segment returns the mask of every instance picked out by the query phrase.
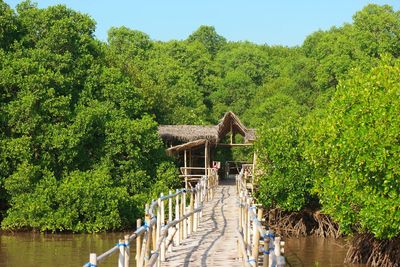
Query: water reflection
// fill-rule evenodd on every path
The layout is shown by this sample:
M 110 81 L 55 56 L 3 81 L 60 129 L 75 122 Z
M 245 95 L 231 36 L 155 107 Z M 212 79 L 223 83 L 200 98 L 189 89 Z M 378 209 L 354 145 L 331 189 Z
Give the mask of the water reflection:
M 346 241 L 343 239 L 326 239 L 314 237 L 303 237 L 301 238 L 285 238 L 286 243 L 285 246 L 285 255 L 287 258 L 288 266 L 295 267 L 341 267 L 345 266 L 348 267 L 363 267 L 366 265 L 348 264 L 343 264 L 347 250 Z
M 51 234 L 29 233 L 20 233 L 14 234 L 0 233 L 0 267 L 17 266 L 31 267 L 70 266 L 81 266 L 88 261 L 90 252 L 102 253 L 116 244 L 117 240 L 123 237 L 125 233 L 89 234 Z M 101 264 L 104 266 L 116 266 L 117 260 L 117 254 Z

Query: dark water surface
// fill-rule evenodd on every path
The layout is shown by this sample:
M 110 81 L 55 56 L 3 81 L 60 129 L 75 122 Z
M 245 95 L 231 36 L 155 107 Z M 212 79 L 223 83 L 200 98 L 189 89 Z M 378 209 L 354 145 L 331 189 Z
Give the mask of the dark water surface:
M 42 267 L 65 266 L 81 266 L 88 261 L 90 252 L 95 252 L 99 254 L 104 252 L 116 244 L 118 239 L 123 237 L 125 233 L 85 234 L 54 234 L 20 233 L 14 234 L 0 233 L 0 267 Z M 312 267 L 316 266 L 323 267 L 364 267 L 364 265 L 344 265 L 343 261 L 346 254 L 347 248 L 344 240 L 323 239 L 314 237 L 308 237 L 304 238 L 285 238 L 285 255 L 287 258 L 288 266 L 295 267 Z M 117 253 L 100 265 L 106 267 L 113 267 L 117 266 Z M 134 266 L 134 257 L 131 253 L 132 265 Z
M 344 267 L 342 266 L 351 267 L 364 267 L 367 265 L 349 264 L 344 264 L 344 260 L 347 250 L 346 241 L 343 239 L 326 239 L 315 237 L 302 237 L 300 238 L 285 238 L 285 255 L 287 259 L 288 266 L 295 267 Z
M 18 233 L 14 234 L 0 233 L 0 267 L 45 267 L 62 266 L 71 267 L 81 266 L 89 260 L 89 253 L 93 252 L 100 254 L 104 252 L 115 245 L 118 239 L 123 238 L 124 233 L 85 234 L 51 234 L 29 233 Z M 101 263 L 101 266 L 113 267 L 117 266 L 117 253 Z

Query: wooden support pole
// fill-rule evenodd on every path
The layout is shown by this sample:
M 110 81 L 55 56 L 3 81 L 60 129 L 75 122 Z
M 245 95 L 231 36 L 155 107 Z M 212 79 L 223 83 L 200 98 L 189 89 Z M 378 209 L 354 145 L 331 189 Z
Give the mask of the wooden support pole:
M 119 239 L 119 244 L 118 242 L 119 249 L 118 266 L 119 267 L 125 267 L 125 241 L 123 239 Z
M 188 168 L 187 161 L 187 151 L 185 148 L 184 153 L 184 165 L 185 169 L 184 167 L 185 183 L 185 189 L 188 189 L 188 183 L 187 179 L 188 171 L 187 166 Z
M 204 166 L 205 170 L 205 174 L 207 177 L 208 160 L 209 160 L 208 157 L 208 141 L 206 141 L 205 144 L 204 154 L 205 154 Z
M 193 231 L 194 218 L 194 214 L 192 214 L 189 218 L 189 224 L 188 231 L 188 235 L 191 235 Z M 193 212 L 194 210 L 194 192 L 190 192 L 190 212 Z
M 142 252 L 141 256 L 140 265 L 138 266 L 143 266 L 143 260 L 146 266 L 151 255 L 152 239 L 152 237 L 153 227 L 150 227 L 150 220 L 151 222 L 150 214 L 148 214 L 149 206 L 149 204 L 146 204 L 146 209 L 145 207 L 146 212 L 145 217 L 145 223 L 148 227 L 148 229 L 147 233 L 144 238 L 142 248 Z
M 160 205 L 161 213 L 161 224 L 160 233 L 162 233 L 162 231 L 164 228 L 166 224 L 165 223 L 165 205 L 164 200 L 161 200 L 161 207 Z M 165 238 L 164 238 L 161 244 L 161 255 L 160 259 L 161 261 L 165 261 L 166 255 L 166 242 Z M 161 194 L 161 198 L 164 196 L 162 192 Z
M 176 237 L 175 242 L 175 246 L 178 246 L 180 244 L 181 236 L 181 223 L 179 223 L 176 225 L 178 233 L 174 236 Z M 175 219 L 178 220 L 180 219 L 180 210 L 179 199 L 179 195 L 176 196 L 175 213 Z M 177 188 L 176 193 L 180 192 L 179 191 Z
M 262 266 L 264 267 L 268 267 L 269 251 L 269 238 L 266 238 L 265 236 L 263 243 L 264 241 L 263 248 L 264 246 L 263 251 L 263 261 Z M 264 229 L 265 229 L 264 225 L 263 228 Z
M 171 222 L 173 219 L 173 209 L 172 211 L 173 207 L 172 199 L 171 196 L 168 200 L 168 222 Z M 168 252 L 172 252 L 172 246 L 168 246 Z M 168 235 L 169 234 L 171 234 L 172 230 L 170 227 Z M 170 195 L 172 195 L 172 191 L 170 189 L 169 194 Z
M 136 239 L 136 266 L 139 266 L 139 264 L 141 252 L 142 238 L 143 234 L 140 234 Z M 136 224 L 138 230 L 141 227 L 142 221 L 141 219 L 137 219 Z
M 243 206 L 242 200 L 243 202 L 242 197 L 243 199 L 242 194 L 242 192 L 240 192 L 239 195 L 239 209 L 238 207 L 239 215 L 239 231 L 242 231 L 243 227 L 243 211 L 242 204 Z
M 96 253 L 90 253 L 89 261 L 92 267 L 93 266 L 97 266 L 97 257 Z
M 260 233 L 256 226 L 253 224 L 254 229 L 253 240 L 252 257 L 255 261 L 255 266 L 258 266 L 259 247 L 260 235 Z M 261 221 L 262 217 L 263 209 L 261 208 L 259 208 L 257 213 L 257 217 L 258 221 Z
M 248 229 L 247 233 L 248 235 L 247 239 L 249 244 L 250 244 L 251 238 L 251 217 L 249 216 L 249 212 L 247 208 L 247 221 L 248 219 L 247 225 Z M 252 199 L 250 198 L 248 198 L 247 203 L 249 208 L 250 208 L 252 203 Z
M 270 251 L 268 263 L 268 267 L 275 267 L 276 263 L 276 259 L 275 254 L 273 251 Z M 268 245 L 268 249 L 271 248 L 273 248 L 274 244 L 272 239 L 270 238 Z M 274 234 L 274 231 L 273 230 L 269 230 L 269 234 Z
M 196 212 L 195 214 L 194 212 L 193 219 L 193 232 L 196 232 L 197 231 L 198 221 L 198 212 Z M 194 209 L 197 209 L 198 207 L 198 192 L 197 190 L 194 194 Z M 197 186 L 196 188 L 198 188 Z
M 248 211 L 247 202 L 242 203 L 244 204 L 243 209 L 244 213 L 243 224 L 243 236 L 246 247 L 247 245 L 249 240 L 248 239 L 248 230 L 249 232 L 248 225 Z M 245 198 L 244 199 L 245 201 Z
M 125 261 L 124 265 L 125 267 L 129 267 L 130 261 L 130 248 L 129 239 L 129 235 L 125 235 L 124 237 L 125 251 Z
M 183 192 L 182 197 L 182 216 L 185 216 L 187 212 L 186 209 L 186 192 Z M 183 239 L 186 239 L 188 235 L 188 231 L 187 233 L 188 228 L 187 219 L 185 219 L 182 221 L 183 225 Z
M 157 229 L 158 221 L 160 217 L 158 213 L 158 209 L 156 215 L 157 216 L 156 221 L 156 223 L 151 227 L 153 228 L 152 231 L 152 243 L 151 250 L 155 251 L 154 250 L 156 249 L 157 239 Z M 152 200 L 152 204 L 154 201 L 156 200 Z
M 192 167 L 193 167 L 193 162 L 192 149 L 189 149 L 189 166 Z M 191 172 L 190 173 L 191 175 Z

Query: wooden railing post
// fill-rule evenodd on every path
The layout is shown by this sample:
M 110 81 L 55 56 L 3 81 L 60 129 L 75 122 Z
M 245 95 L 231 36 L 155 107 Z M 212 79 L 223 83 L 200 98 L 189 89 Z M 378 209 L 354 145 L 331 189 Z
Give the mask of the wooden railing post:
M 193 232 L 196 232 L 197 231 L 198 221 L 198 213 L 196 213 L 198 212 L 194 213 L 193 218 Z M 196 185 L 196 191 L 194 193 L 194 209 L 197 209 L 198 207 L 198 188 Z
M 172 208 L 173 208 L 172 198 L 171 196 L 168 200 L 168 222 L 171 222 L 173 219 L 173 212 Z M 168 252 L 172 252 L 172 246 L 168 246 Z M 169 229 L 168 232 L 169 236 L 171 234 L 172 230 L 173 229 Z M 172 191 L 170 189 L 169 194 L 170 195 L 172 195 Z
M 242 197 L 242 192 L 239 192 L 239 209 L 238 207 L 239 215 L 239 230 L 242 230 L 243 226 L 243 210 L 242 206 L 243 208 Z
M 161 235 L 164 229 L 166 224 L 165 223 L 165 205 L 164 200 L 161 200 L 161 224 L 160 235 Z M 165 261 L 166 253 L 166 238 L 164 238 L 161 244 L 161 261 Z M 160 237 L 161 239 L 161 236 Z
M 90 253 L 89 262 L 91 266 L 97 266 L 97 257 L 96 253 Z
M 184 191 L 182 195 L 182 216 L 185 216 L 187 212 L 186 211 L 186 191 Z M 187 227 L 188 229 L 187 219 L 185 219 L 181 222 L 183 222 L 183 239 L 186 239 L 188 234 L 187 229 L 188 231 Z
M 271 237 L 269 240 L 268 249 L 270 253 L 269 252 L 269 257 L 268 266 L 271 267 L 275 266 L 276 265 L 276 261 L 275 254 L 272 250 L 269 249 L 273 247 L 273 244 L 274 246 L 273 240 Z M 273 230 L 269 230 L 268 232 L 272 237 L 274 233 L 274 231 Z
M 118 267 L 125 267 L 125 241 L 123 239 L 119 239 L 118 245 L 119 247 L 119 252 L 118 263 Z
M 141 252 L 142 238 L 142 234 L 140 234 L 136 239 L 136 266 L 139 266 Z M 136 224 L 138 230 L 141 227 L 142 221 L 141 219 L 137 219 Z
M 175 212 L 175 219 L 178 220 L 180 219 L 180 212 L 179 195 L 179 191 L 177 188 L 176 193 L 177 193 L 176 197 Z M 179 223 L 176 225 L 178 234 L 175 234 L 175 244 L 177 247 L 180 243 L 181 237 L 182 236 L 181 231 L 182 231 L 181 227 L 181 223 Z
M 263 262 L 262 266 L 264 267 L 268 267 L 269 251 L 269 238 L 268 238 L 264 236 L 263 239 Z M 265 229 L 264 225 L 263 228 L 264 229 Z
M 130 259 L 130 248 L 129 239 L 129 235 L 125 235 L 124 237 L 125 253 L 124 257 L 125 261 L 124 265 L 125 267 L 129 267 Z
M 193 213 L 190 217 L 189 222 L 188 236 L 189 235 L 191 235 L 193 231 L 194 217 Z M 194 193 L 192 190 L 190 193 L 190 212 L 193 212 L 194 210 Z
M 244 204 L 243 209 L 244 213 L 243 224 L 243 234 L 245 245 L 246 247 L 247 245 L 249 240 L 248 239 L 248 230 L 249 232 L 248 225 L 248 212 L 247 201 L 242 204 Z
M 252 203 L 252 199 L 250 198 L 248 198 L 247 202 L 248 206 L 247 213 L 248 213 L 247 216 L 247 221 L 248 219 L 247 225 L 248 229 L 247 233 L 248 237 L 247 236 L 248 243 L 250 246 L 251 238 L 251 226 L 252 218 L 250 216 L 249 211 L 248 209 L 251 208 Z M 251 250 L 251 247 L 250 248 Z
M 146 236 L 144 238 L 143 242 L 141 258 L 140 263 L 140 265 L 141 267 L 144 260 L 144 264 L 147 265 L 151 255 L 152 239 L 153 227 L 150 226 L 150 223 L 151 219 L 149 214 L 147 213 L 149 209 L 149 204 L 146 204 L 146 208 L 145 223 L 146 224 L 148 228 Z
M 258 266 L 259 246 L 260 236 L 259 228 L 258 230 L 254 223 L 253 222 L 254 231 L 253 240 L 252 257 L 255 261 L 255 266 Z M 261 221 L 263 212 L 263 208 L 259 208 L 257 213 L 257 217 L 258 221 Z

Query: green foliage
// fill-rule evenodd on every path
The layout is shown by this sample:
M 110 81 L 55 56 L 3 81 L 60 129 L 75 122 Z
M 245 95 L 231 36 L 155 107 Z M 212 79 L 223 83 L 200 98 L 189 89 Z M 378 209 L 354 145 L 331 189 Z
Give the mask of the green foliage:
M 258 197 L 267 207 L 278 207 L 290 211 L 322 205 L 323 210 L 337 220 L 344 232 L 359 231 L 369 232 L 380 238 L 390 238 L 399 234 L 400 217 L 398 160 L 399 98 L 399 64 L 396 60 L 400 55 L 400 13 L 389 6 L 369 5 L 354 15 L 352 23 L 311 34 L 300 47 L 258 45 L 247 42 L 229 42 L 210 26 L 202 26 L 183 41 L 155 42 L 145 33 L 123 27 L 110 29 L 107 44 L 93 38 L 96 23 L 88 16 L 59 5 L 41 9 L 29 1 L 20 2 L 16 11 L 0 0 L 0 217 L 3 229 L 38 229 L 44 231 L 94 232 L 130 226 L 135 215 L 141 215 L 144 202 L 180 185 L 176 167 L 164 154 L 162 143 L 157 133 L 157 124 L 215 124 L 227 110 L 232 110 L 249 126 L 258 128 L 256 147 L 260 169 L 260 186 Z M 219 159 L 249 160 L 252 150 L 240 149 L 218 152 Z
M 352 71 L 352 78 L 340 83 L 333 99 L 327 108 L 326 114 L 318 123 L 314 125 L 312 139 L 307 150 L 307 156 L 310 162 L 317 168 L 325 170 L 317 179 L 315 189 L 320 197 L 324 210 L 340 223 L 342 231 L 347 232 L 354 230 L 372 232 L 377 238 L 392 238 L 400 233 L 400 218 L 399 214 L 400 206 L 399 169 L 399 132 L 400 122 L 399 118 L 400 106 L 399 96 L 400 80 L 398 75 L 400 68 L 398 60 L 393 66 L 384 62 L 367 73 L 356 70 Z
M 258 197 L 266 207 L 278 207 L 284 210 L 291 211 L 298 211 L 310 206 L 315 198 L 310 192 L 314 181 L 310 179 L 311 167 L 302 156 L 304 148 L 302 144 L 304 137 L 301 120 L 299 120 L 299 115 L 294 116 L 283 111 L 283 114 L 275 114 L 275 117 L 279 116 L 281 120 L 279 125 L 270 126 L 267 122 L 259 131 L 259 138 L 256 143 L 256 149 L 258 157 L 258 164 L 261 168 L 262 174 L 259 178 L 260 188 L 259 187 Z M 286 119 L 282 119 L 284 115 L 289 115 Z M 299 112 L 292 109 L 292 113 Z
M 191 34 L 188 38 L 188 42 L 200 42 L 207 50 L 210 54 L 214 56 L 223 48 L 226 43 L 226 42 L 225 38 L 217 34 L 217 33 L 214 27 L 210 26 L 201 26 L 200 28 Z
M 134 224 L 134 217 L 142 215 L 142 203 L 149 198 L 154 184 L 162 184 L 164 189 L 173 187 L 176 168 L 164 154 L 162 143 L 157 132 L 157 124 L 150 115 L 146 115 L 145 102 L 141 94 L 127 74 L 126 70 L 108 63 L 104 46 L 93 38 L 94 22 L 91 18 L 62 6 L 40 9 L 26 0 L 18 6 L 18 15 L 14 15 L 8 8 L 1 7 L 2 12 L 8 16 L 8 22 L 19 27 L 15 32 L 22 34 L 16 37 L 6 28 L 1 32 L 2 44 L 7 50 L 0 50 L 0 130 L 0 183 L 2 228 L 10 230 L 31 229 L 46 231 L 94 232 L 124 228 Z M 14 40 L 12 45 L 3 40 Z

